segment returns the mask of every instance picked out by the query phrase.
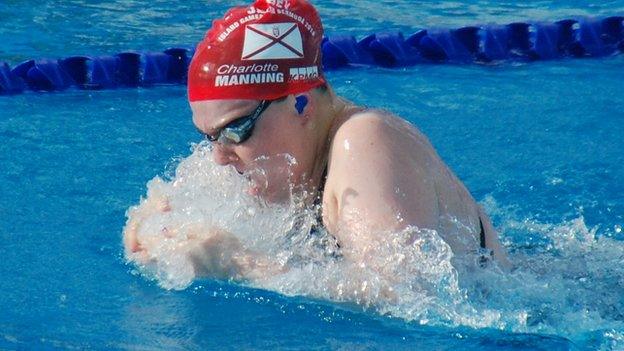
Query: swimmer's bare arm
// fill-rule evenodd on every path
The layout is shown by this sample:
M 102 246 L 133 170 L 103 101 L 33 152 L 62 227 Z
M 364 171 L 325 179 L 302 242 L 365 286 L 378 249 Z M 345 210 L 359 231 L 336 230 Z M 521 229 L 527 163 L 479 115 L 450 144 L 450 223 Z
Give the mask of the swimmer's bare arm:
M 232 279 L 237 281 L 256 280 L 261 280 L 284 272 L 286 268 L 266 256 L 245 248 L 241 244 L 239 240 L 232 234 L 218 229 L 214 229 L 207 238 L 202 239 L 193 244 L 188 254 L 193 265 L 196 276 L 205 277 L 227 279 Z
M 185 255 L 192 264 L 196 276 L 241 281 L 253 281 L 260 284 L 273 277 L 287 272 L 289 267 L 278 262 L 273 258 L 244 248 L 236 237 L 225 231 L 214 228 L 207 230 L 200 228 L 189 228 L 187 225 L 184 229 L 188 240 L 182 243 L 174 244 L 170 241 L 168 250 L 178 250 L 178 255 Z M 161 258 L 156 254 L 158 246 L 164 245 L 168 237 L 175 237 L 179 228 L 169 226 L 156 233 L 143 233 L 148 225 L 146 223 L 150 216 L 162 216 L 172 209 L 165 196 L 152 192 L 141 203 L 128 212 L 128 221 L 124 230 L 123 239 L 127 259 L 143 265 L 148 265 Z M 351 274 L 341 274 L 334 278 L 338 279 L 327 286 L 333 297 L 341 301 L 356 301 L 362 304 L 369 304 L 380 299 L 391 300 L 396 298 L 390 284 L 379 283 L 380 287 L 376 293 L 369 282 L 370 278 L 358 271 L 360 267 L 354 262 L 338 262 L 345 266 L 339 270 L 346 272 L 350 270 Z
M 485 228 L 489 248 L 493 249 L 497 261 L 505 266 L 510 266 L 505 253 L 487 216 L 470 195 L 464 185 L 450 172 L 426 137 L 404 121 L 396 117 L 373 111 L 355 116 L 343 124 L 336 134 L 332 147 L 329 172 L 324 200 L 324 219 L 328 228 L 351 254 L 354 260 L 366 261 L 389 239 L 381 236 L 396 232 L 410 225 L 439 231 L 441 214 L 452 216 L 461 221 L 479 223 L 480 217 Z M 451 237 L 447 242 L 454 251 L 461 252 L 467 249 L 462 242 Z
M 195 234 L 186 227 L 190 239 L 182 245 L 176 245 L 180 255 L 185 255 L 193 265 L 195 276 L 240 281 L 253 281 L 261 284 L 275 276 L 287 272 L 289 267 L 281 264 L 274 259 L 243 248 L 239 240 L 229 233 L 218 229 L 212 229 L 206 236 L 206 231 L 197 230 Z M 158 235 L 151 235 L 139 242 L 137 236 L 142 224 L 152 214 L 162 214 L 171 210 L 167 200 L 153 195 L 129 212 L 129 219 L 124 231 L 124 242 L 127 258 L 139 264 L 147 264 L 159 258 L 152 254 L 157 245 L 162 245 L 168 235 L 175 235 L 176 228 L 169 228 Z M 358 267 L 351 262 L 340 262 L 345 265 L 343 272 L 352 271 L 352 274 L 344 274 L 336 276 L 336 280 L 328 285 L 328 289 L 334 298 L 341 301 L 354 301 L 367 305 L 380 300 L 392 300 L 396 299 L 390 284 L 384 284 L 380 287 L 378 292 L 373 291 L 367 277 L 358 272 Z
M 399 129 L 402 124 L 392 125 L 389 117 L 373 112 L 353 117 L 342 125 L 336 134 L 332 147 L 329 172 L 326 188 L 324 218 L 330 231 L 338 238 L 341 243 L 361 259 L 366 259 L 361 255 L 373 251 L 386 238 L 378 237 L 384 233 L 400 230 L 411 224 L 424 228 L 436 228 L 438 221 L 437 197 L 429 175 L 423 164 L 427 159 L 426 151 L 414 146 L 414 140 Z

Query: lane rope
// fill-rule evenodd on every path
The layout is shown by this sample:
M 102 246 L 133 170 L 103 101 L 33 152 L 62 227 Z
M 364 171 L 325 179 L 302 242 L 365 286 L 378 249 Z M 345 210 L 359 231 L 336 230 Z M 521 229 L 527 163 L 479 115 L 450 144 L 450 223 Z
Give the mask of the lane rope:
M 375 33 L 358 40 L 352 35 L 336 35 L 325 37 L 322 44 L 324 70 L 329 70 L 347 67 L 402 67 L 420 64 L 471 64 L 475 63 L 488 64 L 509 61 L 522 61 L 526 62 L 567 58 L 604 57 L 624 53 L 624 16 L 612 16 L 604 18 L 582 17 L 561 20 L 556 22 L 517 22 L 505 25 L 468 26 L 455 29 L 421 29 L 407 36 L 400 32 L 385 32 Z M 0 61 L 0 95 L 18 94 L 27 91 L 47 92 L 60 91 L 70 88 L 93 90 L 110 89 L 121 87 L 146 87 L 165 84 L 185 84 L 188 65 L 194 53 L 194 49 L 189 47 L 174 47 L 161 52 L 129 51 L 109 56 L 74 56 L 57 59 L 33 59 L 23 62 L 12 68 L 6 63 Z

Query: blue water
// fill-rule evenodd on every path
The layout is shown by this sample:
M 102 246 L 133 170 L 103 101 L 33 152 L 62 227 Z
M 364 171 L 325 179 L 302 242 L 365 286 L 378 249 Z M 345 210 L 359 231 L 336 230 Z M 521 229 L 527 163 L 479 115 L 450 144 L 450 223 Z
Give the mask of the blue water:
M 0 206 L 0 349 L 9 349 L 276 349 L 389 349 L 624 350 L 624 155 L 624 56 L 593 60 L 569 60 L 524 64 L 503 64 L 495 67 L 430 65 L 397 70 L 373 69 L 331 71 L 327 77 L 339 93 L 358 103 L 386 108 L 415 123 L 429 137 L 441 155 L 489 212 L 512 256 L 525 267 L 515 282 L 488 298 L 469 292 L 469 299 L 478 311 L 489 309 L 500 312 L 502 322 L 478 328 L 458 320 L 430 322 L 407 318 L 408 312 L 383 317 L 374 311 L 309 297 L 288 297 L 276 292 L 203 279 L 183 290 L 166 290 L 125 263 L 120 241 L 126 210 L 145 195 L 147 181 L 176 167 L 175 159 L 188 156 L 191 143 L 199 140 L 191 121 L 183 87 L 161 87 L 150 89 L 34 94 L 0 97 Z M 149 2 L 39 1 L 35 5 L 18 2 L 0 2 L 0 60 L 14 65 L 27 58 L 120 52 L 127 49 L 163 49 L 174 44 L 191 44 L 199 40 L 212 19 L 222 14 L 231 4 L 225 1 Z M 553 20 L 576 14 L 605 15 L 624 12 L 624 0 L 588 5 L 582 1 L 473 2 L 431 1 L 415 5 L 390 1 L 340 1 L 317 1 L 328 33 L 345 32 L 362 35 L 390 28 L 406 30 L 423 26 L 446 26 L 531 19 Z M 533 315 L 525 325 L 509 322 L 521 309 Z

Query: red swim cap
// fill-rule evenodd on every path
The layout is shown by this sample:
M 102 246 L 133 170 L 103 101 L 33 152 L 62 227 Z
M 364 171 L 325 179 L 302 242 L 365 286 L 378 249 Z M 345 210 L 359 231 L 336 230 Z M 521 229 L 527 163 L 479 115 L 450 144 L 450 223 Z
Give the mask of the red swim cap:
M 321 44 L 323 30 L 319 15 L 313 6 L 305 0 L 256 0 L 250 7 L 241 6 L 230 9 L 222 19 L 215 20 L 203 39 L 198 45 L 189 68 L 188 79 L 188 89 L 189 101 L 224 99 L 239 99 L 268 100 L 299 93 L 309 90 L 325 83 L 321 68 Z

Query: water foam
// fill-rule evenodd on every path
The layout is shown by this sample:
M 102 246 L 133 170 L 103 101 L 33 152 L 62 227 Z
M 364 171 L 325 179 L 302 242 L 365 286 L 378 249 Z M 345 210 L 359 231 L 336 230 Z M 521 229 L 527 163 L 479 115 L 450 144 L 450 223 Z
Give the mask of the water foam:
M 366 260 L 355 261 L 347 259 L 351 253 L 337 247 L 330 236 L 321 230 L 310 236 L 310 230 L 315 223 L 316 209 L 307 207 L 295 195 L 287 205 L 269 205 L 246 193 L 251 183 L 231 168 L 214 166 L 208 144 L 198 144 L 189 157 L 180 161 L 171 179 L 156 178 L 149 182 L 147 198 L 128 212 L 130 218 L 140 216 L 143 220 L 137 234 L 140 240 L 149 242 L 149 257 L 139 267 L 166 289 L 184 289 L 197 278 L 189 253 L 194 243 L 216 229 L 232 233 L 243 248 L 270 259 L 280 270 L 243 279 L 244 284 L 290 295 L 301 295 L 358 305 L 376 312 L 426 324 L 495 328 L 518 332 L 533 332 L 562 335 L 575 340 L 594 340 L 592 347 L 609 349 L 624 347 L 624 243 L 597 234 L 597 228 L 587 228 L 582 216 L 559 224 L 549 224 L 527 219 L 516 219 L 512 210 L 499 208 L 491 197 L 484 202 L 489 212 L 503 218 L 500 228 L 515 268 L 507 273 L 494 264 L 479 268 L 477 253 L 457 256 L 435 231 L 409 227 L 399 233 L 381 233 L 387 240 L 376 246 Z M 144 210 L 163 198 L 168 199 L 167 211 Z M 534 241 L 524 239 L 529 233 L 540 240 Z M 141 261 L 133 253 L 128 260 Z

